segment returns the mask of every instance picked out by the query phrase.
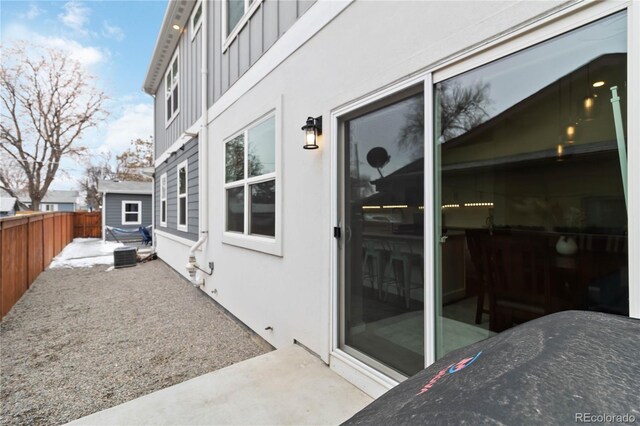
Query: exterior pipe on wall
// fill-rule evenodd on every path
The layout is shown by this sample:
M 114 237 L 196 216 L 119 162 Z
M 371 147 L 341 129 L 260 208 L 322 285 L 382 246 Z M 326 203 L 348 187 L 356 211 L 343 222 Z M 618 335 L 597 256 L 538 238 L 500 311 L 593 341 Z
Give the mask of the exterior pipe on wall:
M 208 0 L 202 0 L 202 23 L 200 28 L 202 40 L 201 46 L 202 50 L 201 55 L 202 59 L 201 80 L 201 102 L 202 106 L 201 127 L 198 141 L 199 163 L 199 189 L 200 193 L 199 206 L 199 225 L 200 235 L 198 241 L 190 248 L 188 262 L 186 266 L 192 284 L 197 287 L 203 286 L 205 282 L 204 276 L 198 279 L 197 274 L 199 267 L 195 254 L 196 250 L 204 244 L 208 237 L 208 149 L 208 104 L 207 100 L 208 90 Z

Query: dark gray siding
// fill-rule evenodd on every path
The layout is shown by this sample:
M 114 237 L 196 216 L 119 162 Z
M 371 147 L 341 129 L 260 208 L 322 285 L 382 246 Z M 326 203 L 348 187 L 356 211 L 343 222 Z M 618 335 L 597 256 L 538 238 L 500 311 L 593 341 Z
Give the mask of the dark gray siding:
M 264 0 L 230 45 L 226 51 L 222 50 L 225 41 L 221 32 L 222 24 L 222 2 L 218 1 L 210 3 L 209 12 L 209 21 L 214 23 L 209 28 L 209 44 L 212 48 L 213 53 L 209 58 L 209 82 L 208 105 L 210 106 L 222 96 L 292 25 L 301 16 L 307 11 L 316 0 Z
M 209 24 L 208 33 L 209 45 L 208 84 L 209 88 L 207 96 L 208 106 L 213 105 L 291 26 L 303 14 L 307 11 L 316 0 L 264 0 L 224 53 L 222 49 L 224 41 L 221 29 L 222 15 L 222 1 L 208 2 L 208 18 Z M 157 89 L 155 100 L 155 154 L 156 158 L 168 149 L 201 115 L 201 54 L 202 30 L 191 41 L 190 23 L 178 43 L 180 51 L 179 96 L 180 111 L 174 121 L 166 128 L 166 108 L 164 75 Z
M 166 128 L 166 113 L 165 84 L 164 75 L 155 97 L 155 152 L 156 158 L 169 148 L 201 115 L 201 55 L 202 31 L 198 31 L 195 38 L 191 41 L 190 26 L 181 36 L 179 44 L 179 113 L 170 125 Z
M 148 226 L 152 224 L 152 195 L 136 194 L 123 194 L 107 193 L 105 196 L 105 205 L 102 213 L 105 215 L 105 224 L 108 226 L 124 229 L 136 230 L 141 226 Z M 141 221 L 141 225 L 122 225 L 122 201 L 126 201 L 141 201 L 142 214 Z M 111 239 L 109 233 L 106 234 L 107 239 Z
M 70 212 L 75 210 L 75 204 L 73 203 L 56 203 L 58 207 L 58 211 L 63 211 Z
M 184 150 L 180 150 L 169 158 L 167 162 L 163 163 L 156 168 L 154 193 L 155 193 L 155 222 L 156 229 L 160 230 L 195 241 L 198 239 L 199 194 L 198 187 L 199 183 L 198 156 L 198 141 L 196 137 L 190 141 L 185 145 Z M 187 220 L 188 232 L 180 231 L 177 228 L 177 166 L 186 159 L 188 159 L 187 171 L 188 179 L 188 188 L 187 192 L 188 212 Z M 167 174 L 167 226 L 165 227 L 160 225 L 160 189 L 161 175 L 166 172 Z

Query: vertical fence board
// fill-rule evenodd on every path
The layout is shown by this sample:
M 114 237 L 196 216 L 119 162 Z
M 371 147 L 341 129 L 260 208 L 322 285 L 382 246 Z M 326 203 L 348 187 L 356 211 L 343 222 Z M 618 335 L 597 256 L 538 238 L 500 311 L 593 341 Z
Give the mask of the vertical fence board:
M 0 219 L 0 313 L 3 318 L 51 261 L 74 237 L 75 214 L 71 212 L 59 212 L 57 213 L 38 213 L 26 216 L 20 216 Z
M 62 234 L 61 230 L 62 228 L 62 224 L 61 215 L 56 213 L 54 216 L 54 256 L 57 256 L 60 252 L 62 248 Z
M 28 256 L 28 287 L 32 284 L 43 269 L 43 228 L 42 230 L 43 221 L 41 216 L 36 216 L 29 219 L 28 228 L 28 244 L 27 248 Z
M 27 250 L 28 224 L 28 219 L 20 218 L 16 220 L 4 222 L 1 228 L 2 247 L 3 251 L 2 262 L 2 296 L 1 307 L 2 317 L 6 314 L 27 289 L 28 283 Z
M 50 215 L 43 218 L 43 251 L 44 255 L 43 264 L 44 265 L 43 269 L 46 268 L 54 257 L 54 239 L 54 217 Z

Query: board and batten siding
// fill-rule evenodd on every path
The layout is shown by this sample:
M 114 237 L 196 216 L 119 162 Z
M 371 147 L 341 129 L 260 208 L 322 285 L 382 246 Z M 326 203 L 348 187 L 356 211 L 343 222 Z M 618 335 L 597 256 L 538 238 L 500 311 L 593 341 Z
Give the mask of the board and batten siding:
M 293 24 L 301 16 L 311 7 L 316 0 L 263 0 L 260 5 L 229 46 L 227 50 L 223 51 L 224 40 L 222 33 L 222 1 L 209 2 L 207 10 L 209 24 L 208 33 L 209 52 L 207 105 L 212 106 Z M 179 54 L 179 112 L 171 124 L 166 127 L 165 73 L 156 90 L 155 99 L 155 125 L 154 150 L 156 159 L 163 153 L 191 126 L 197 121 L 201 114 L 201 53 L 202 33 L 200 29 L 192 40 L 190 23 L 182 33 L 178 42 Z M 171 58 L 174 52 L 168 52 Z
M 137 230 L 141 226 L 148 226 L 152 224 L 152 198 L 151 194 L 127 194 L 107 193 L 105 196 L 105 205 L 103 209 L 103 213 L 105 216 L 105 225 L 122 229 L 133 230 L 133 229 Z M 122 215 L 123 201 L 140 201 L 142 210 L 141 225 L 122 225 Z
M 185 145 L 183 150 L 178 150 L 176 154 L 171 156 L 166 162 L 156 167 L 154 192 L 155 194 L 155 222 L 156 229 L 194 241 L 198 239 L 199 200 L 198 139 L 194 138 Z M 177 230 L 177 168 L 184 160 L 188 160 L 187 167 L 187 175 L 188 179 L 187 200 L 188 205 L 187 222 L 188 232 Z M 167 172 L 167 227 L 160 225 L 161 200 L 160 193 L 160 188 L 161 176 Z
M 157 89 L 154 103 L 155 123 L 155 130 L 154 145 L 156 158 L 169 148 L 187 129 L 197 121 L 201 114 L 201 65 L 202 31 L 198 31 L 193 41 L 190 33 L 191 29 L 189 24 L 186 30 L 182 33 L 178 44 L 179 54 L 178 92 L 179 108 L 177 115 L 167 128 L 166 123 L 166 101 L 165 96 L 166 90 L 165 73 Z M 175 51 L 169 54 L 172 59 Z
M 209 57 L 209 70 L 208 99 L 208 105 L 212 106 L 296 21 L 302 15 L 314 4 L 316 0 L 263 0 L 260 5 L 229 46 L 227 50 L 223 51 L 225 40 L 222 33 L 222 2 L 218 1 L 210 3 L 208 21 L 213 23 L 208 33 L 209 45 L 213 47 L 212 53 Z

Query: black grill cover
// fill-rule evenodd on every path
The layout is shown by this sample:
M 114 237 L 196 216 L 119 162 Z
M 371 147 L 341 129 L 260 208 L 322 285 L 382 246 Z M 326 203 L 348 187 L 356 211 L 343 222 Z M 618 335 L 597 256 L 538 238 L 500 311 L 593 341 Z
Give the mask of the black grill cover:
M 640 321 L 626 317 L 590 312 L 568 311 L 543 317 L 506 331 L 492 338 L 452 352 L 431 366 L 392 389 L 348 420 L 345 425 L 460 424 L 576 424 L 590 416 L 591 420 L 610 420 L 606 423 L 640 422 Z

